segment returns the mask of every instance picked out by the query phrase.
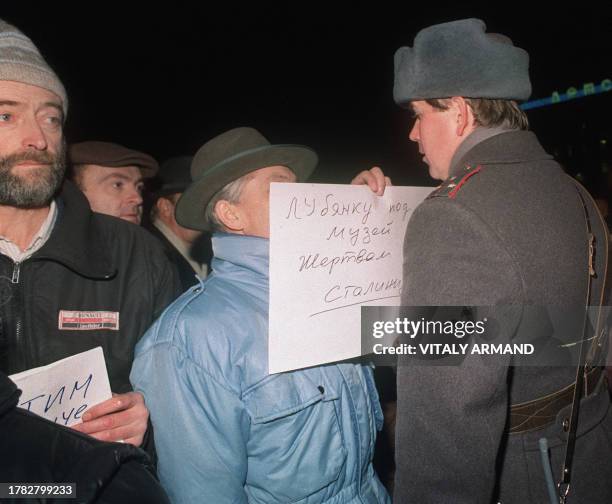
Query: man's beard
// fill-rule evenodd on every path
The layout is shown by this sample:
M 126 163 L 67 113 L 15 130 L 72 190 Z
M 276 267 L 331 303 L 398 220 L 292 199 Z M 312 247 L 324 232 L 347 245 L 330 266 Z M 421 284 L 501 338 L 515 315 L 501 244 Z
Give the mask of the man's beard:
M 0 158 L 0 204 L 25 209 L 39 208 L 47 206 L 62 183 L 65 172 L 65 164 L 66 144 L 62 142 L 60 149 L 55 155 L 45 151 L 28 151 L 11 154 Z M 47 165 L 34 168 L 30 168 L 26 170 L 37 172 L 26 175 L 19 175 L 19 168 L 16 164 L 29 161 Z

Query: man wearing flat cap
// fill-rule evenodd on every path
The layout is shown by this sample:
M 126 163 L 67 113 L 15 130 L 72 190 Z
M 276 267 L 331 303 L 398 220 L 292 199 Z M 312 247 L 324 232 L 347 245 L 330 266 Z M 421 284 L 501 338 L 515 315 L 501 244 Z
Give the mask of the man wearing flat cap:
M 93 211 L 120 218 L 138 225 L 141 223 L 143 202 L 142 195 L 144 185 L 143 178 L 151 178 L 158 172 L 158 165 L 154 158 L 144 153 L 130 149 L 118 144 L 96 141 L 86 141 L 70 145 L 68 155 L 71 166 L 71 179 L 83 192 L 87 198 Z
M 412 47 L 402 47 L 395 53 L 395 102 L 414 113 L 415 122 L 409 138 L 417 144 L 431 175 L 442 184 L 416 209 L 408 225 L 404 248 L 403 306 L 514 307 L 498 320 L 498 335 L 502 341 L 538 341 L 538 321 L 529 321 L 527 304 L 547 310 L 558 306 L 584 309 L 585 305 L 599 306 L 604 291 L 607 234 L 604 223 L 588 193 L 567 176 L 529 130 L 527 118 L 516 102 L 529 98 L 528 54 L 502 35 L 486 32 L 485 24 L 476 18 L 435 25 L 418 32 Z M 612 413 L 601 369 L 596 365 L 581 374 L 579 422 L 571 414 L 577 366 L 515 366 L 511 354 L 488 360 L 481 355 L 468 355 L 460 366 L 398 367 L 395 503 L 549 503 L 544 469 L 549 457 L 553 478 L 549 480 L 551 490 L 560 481 L 568 434 L 576 428 L 575 453 L 565 461 L 573 463 L 568 503 L 612 503 Z M 544 465 L 537 444 L 544 437 L 551 446 Z M 589 234 L 596 252 L 589 264 Z M 572 340 L 583 339 L 582 324 Z
M 268 374 L 269 197 L 270 183 L 304 181 L 316 167 L 317 155 L 310 148 L 296 145 L 272 145 L 253 128 L 235 128 L 209 141 L 196 153 L 191 169 L 193 182 L 179 200 L 175 215 L 182 226 L 213 231 L 212 274 L 200 285 L 185 292 L 150 329 L 139 344 L 131 378 L 136 389 L 144 393 L 156 432 L 155 442 L 159 458 L 158 468 L 161 480 L 173 502 L 256 503 L 268 504 L 289 502 L 371 504 L 390 501 L 371 464 L 377 429 L 382 427 L 382 416 L 370 367 L 357 364 L 341 363 L 273 375 Z
M 75 429 L 106 441 L 123 441 L 136 445 L 143 443 L 149 415 L 141 394 L 133 392 L 128 378 L 135 343 L 175 295 L 177 286 L 173 271 L 153 237 L 138 227 L 91 211 L 84 195 L 70 181 L 62 185 L 65 168 L 65 145 L 63 129 L 68 102 L 63 85 L 30 40 L 16 28 L 0 20 L 0 371 L 8 375 L 41 366 L 100 345 L 104 352 L 113 398 L 89 409 Z
M 175 265 L 178 272 L 183 291 L 199 282 L 196 275 L 202 279 L 206 277 L 207 271 L 207 264 L 211 261 L 210 240 L 208 235 L 203 236 L 202 231 L 187 228 L 178 223 L 175 216 L 176 205 L 181 195 L 191 183 L 190 169 L 193 156 L 177 156 L 169 159 L 162 163 L 158 176 L 160 186 L 154 193 L 150 216 L 150 224 L 144 225 L 151 233 L 159 239 L 170 262 Z M 206 260 L 202 261 L 203 251 L 206 256 Z

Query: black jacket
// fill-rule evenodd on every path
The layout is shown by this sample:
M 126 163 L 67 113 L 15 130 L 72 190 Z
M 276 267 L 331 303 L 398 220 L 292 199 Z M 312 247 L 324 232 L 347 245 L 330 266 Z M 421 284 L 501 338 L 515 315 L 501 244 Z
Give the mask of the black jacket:
M 56 424 L 16 407 L 20 392 L 4 374 L 0 372 L 0 445 L 2 449 L 0 460 L 0 481 L 18 483 L 76 483 L 76 499 L 57 499 L 58 503 L 67 502 L 108 504 L 133 503 L 169 503 L 167 496 L 156 479 L 154 470 L 147 455 L 141 450 L 127 444 L 105 443 Z M 21 499 L 13 502 L 39 502 L 35 499 Z
M 129 378 L 135 343 L 180 291 L 176 275 L 156 240 L 140 227 L 122 220 L 92 212 L 84 195 L 67 181 L 57 200 L 59 215 L 49 240 L 30 258 L 17 265 L 8 257 L 0 255 L 0 315 L 2 332 L 0 336 L 0 371 L 10 374 L 46 364 L 98 346 L 103 347 L 112 391 L 119 393 L 131 390 Z
M 155 225 L 151 224 L 151 226 L 147 228 L 159 241 L 169 262 L 175 266 L 180 280 L 182 292 L 186 290 L 190 287 L 197 284 L 198 282 L 195 271 L 190 264 L 176 248 L 172 244 L 166 237 Z

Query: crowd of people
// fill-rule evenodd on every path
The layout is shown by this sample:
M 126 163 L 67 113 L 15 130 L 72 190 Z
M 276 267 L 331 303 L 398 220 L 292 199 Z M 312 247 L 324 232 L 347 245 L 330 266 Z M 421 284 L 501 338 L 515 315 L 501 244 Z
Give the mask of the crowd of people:
M 605 373 L 589 357 L 577 367 L 513 367 L 511 357 L 494 365 L 470 356 L 457 366 L 397 367 L 397 412 L 381 406 L 372 367 L 366 358 L 268 375 L 270 183 L 307 181 L 319 159 L 313 148 L 288 143 L 274 144 L 252 127 L 238 127 L 206 140 L 196 153 L 172 158 L 159 165 L 152 156 L 114 143 L 91 141 L 69 144 L 63 134 L 69 100 L 61 81 L 26 34 L 0 20 L 0 447 L 0 482 L 75 482 L 78 502 L 277 503 L 329 504 L 543 502 L 553 498 L 537 441 L 549 439 L 548 459 L 566 502 L 606 503 L 612 501 L 612 414 Z M 413 45 L 396 51 L 394 100 L 416 117 L 410 135 L 439 185 L 415 211 L 408 225 L 404 247 L 402 306 L 599 306 L 606 303 L 607 229 L 593 201 L 541 147 L 518 103 L 530 97 L 529 55 L 504 35 L 488 33 L 482 20 L 466 19 L 427 27 L 416 35 Z M 70 428 L 58 426 L 19 408 L 19 392 L 8 375 L 53 362 L 98 346 L 103 349 L 113 397 L 85 411 L 82 422 Z M 395 431 L 395 477 L 384 486 L 372 465 L 377 436 L 384 424 Z M 366 185 L 380 197 L 391 182 L 377 166 L 357 174 L 351 183 Z M 498 327 L 509 342 L 535 326 L 520 309 Z M 605 352 L 607 326 L 595 327 L 591 353 Z M 146 195 L 149 180 L 158 184 Z

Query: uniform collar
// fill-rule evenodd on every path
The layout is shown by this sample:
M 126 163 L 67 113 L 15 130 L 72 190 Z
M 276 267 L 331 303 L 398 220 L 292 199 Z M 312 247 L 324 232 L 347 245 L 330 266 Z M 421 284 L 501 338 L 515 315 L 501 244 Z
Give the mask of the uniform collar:
M 500 127 L 489 128 L 487 127 L 477 127 L 459 146 L 452 159 L 451 163 L 451 167 L 455 167 L 460 160 L 475 146 L 484 141 L 497 135 L 511 131 L 506 128 Z
M 461 175 L 465 166 L 495 164 L 508 164 L 548 160 L 553 157 L 546 153 L 533 132 L 521 130 L 505 130 L 497 128 L 478 128 L 466 139 L 458 149 L 452 161 L 449 177 Z

